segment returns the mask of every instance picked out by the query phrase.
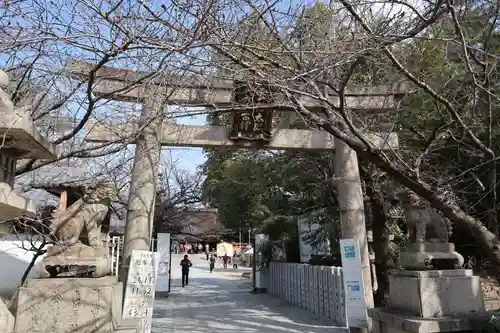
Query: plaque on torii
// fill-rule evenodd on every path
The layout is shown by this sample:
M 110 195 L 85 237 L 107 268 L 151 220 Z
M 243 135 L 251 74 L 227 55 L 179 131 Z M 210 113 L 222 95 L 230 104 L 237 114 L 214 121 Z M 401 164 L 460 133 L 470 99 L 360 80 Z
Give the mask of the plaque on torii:
M 234 140 L 244 140 L 268 143 L 272 140 L 272 132 L 273 110 L 262 110 L 257 108 L 246 111 L 236 111 L 232 113 L 229 135 L 229 139 Z M 237 104 L 244 105 L 252 105 L 272 104 L 271 97 L 271 92 L 267 91 L 261 87 L 252 89 L 246 82 L 240 81 L 234 81 L 234 100 Z

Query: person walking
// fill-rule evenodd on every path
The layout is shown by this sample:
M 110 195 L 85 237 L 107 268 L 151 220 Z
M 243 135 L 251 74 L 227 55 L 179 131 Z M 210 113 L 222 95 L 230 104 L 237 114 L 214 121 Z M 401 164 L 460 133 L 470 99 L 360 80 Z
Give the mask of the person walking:
M 183 252 L 184 254 L 185 246 L 182 242 L 180 245 L 180 251 L 181 255 Z
M 236 252 L 234 252 L 232 260 L 233 268 L 236 269 L 238 268 L 238 260 L 237 262 L 238 258 Z
M 209 262 L 210 272 L 211 274 L 214 268 L 215 268 L 215 264 L 216 260 L 213 254 L 211 254 L 210 257 Z
M 229 255 L 228 257 L 227 253 L 222 257 L 223 263 L 223 268 L 226 269 L 227 269 L 228 259 L 229 261 Z
M 184 259 L 180 262 L 180 265 L 182 269 L 182 287 L 184 287 L 188 285 L 189 279 L 189 270 L 192 265 L 191 261 L 189 259 L 188 255 L 184 255 Z

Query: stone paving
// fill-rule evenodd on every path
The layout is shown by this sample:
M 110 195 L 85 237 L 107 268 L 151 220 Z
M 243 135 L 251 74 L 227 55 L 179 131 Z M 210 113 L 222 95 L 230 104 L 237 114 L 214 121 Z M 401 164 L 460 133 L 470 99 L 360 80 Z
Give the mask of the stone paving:
M 194 265 L 191 269 L 189 286 L 181 288 L 180 255 L 172 255 L 172 285 L 171 292 L 168 298 L 156 298 L 155 303 L 152 333 L 246 333 L 250 332 L 269 333 L 285 332 L 292 333 L 303 333 L 348 332 L 343 328 L 334 326 L 330 323 L 300 309 L 292 307 L 282 301 L 265 294 L 250 294 L 247 285 L 241 283 L 241 274 L 232 270 L 223 271 L 219 268 L 214 273 L 209 273 L 208 264 L 200 255 L 189 255 Z

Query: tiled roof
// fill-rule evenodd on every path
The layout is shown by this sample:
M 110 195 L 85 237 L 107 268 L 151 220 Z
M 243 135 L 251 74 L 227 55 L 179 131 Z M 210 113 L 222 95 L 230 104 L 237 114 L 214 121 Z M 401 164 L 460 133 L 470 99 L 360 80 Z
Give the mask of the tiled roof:
M 208 208 L 200 208 L 198 209 L 189 209 L 184 211 L 180 211 L 178 219 L 182 229 L 179 235 L 182 238 L 187 238 L 195 240 L 200 240 L 206 238 L 218 238 L 223 235 L 232 232 L 223 226 L 218 219 L 217 210 Z M 161 231 L 161 226 L 158 231 Z
M 95 175 L 87 169 L 83 168 L 68 166 L 59 166 L 53 167 L 42 168 L 38 170 L 33 174 L 30 173 L 17 179 L 17 183 L 22 187 L 27 186 L 32 186 L 36 188 L 40 188 L 47 189 L 52 188 L 52 189 L 64 187 L 76 187 L 93 184 L 104 179 L 102 175 L 101 177 Z

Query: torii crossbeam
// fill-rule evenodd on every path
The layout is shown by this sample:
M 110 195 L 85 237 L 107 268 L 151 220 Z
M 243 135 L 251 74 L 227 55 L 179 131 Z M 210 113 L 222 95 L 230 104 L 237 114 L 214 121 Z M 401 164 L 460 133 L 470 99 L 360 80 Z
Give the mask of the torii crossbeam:
M 130 101 L 142 103 L 148 98 L 153 87 L 155 95 L 169 96 L 169 103 L 193 107 L 214 107 L 221 108 L 235 105 L 234 96 L 235 81 L 213 77 L 194 75 L 186 75 L 158 74 L 105 67 L 101 67 L 95 74 L 95 81 L 92 88 L 93 93 L 97 96 L 118 101 Z M 354 110 L 386 110 L 392 108 L 406 92 L 406 88 L 404 84 L 393 86 L 381 86 L 371 87 L 356 85 L 349 86 L 345 93 L 345 107 Z M 95 65 L 79 61 L 72 61 L 68 69 L 71 76 L 78 80 L 88 81 L 90 72 L 94 69 Z M 302 96 L 298 99 L 305 106 L 312 109 L 321 107 L 320 103 L 312 98 Z M 329 100 L 335 105 L 339 105 L 339 98 L 332 92 Z

